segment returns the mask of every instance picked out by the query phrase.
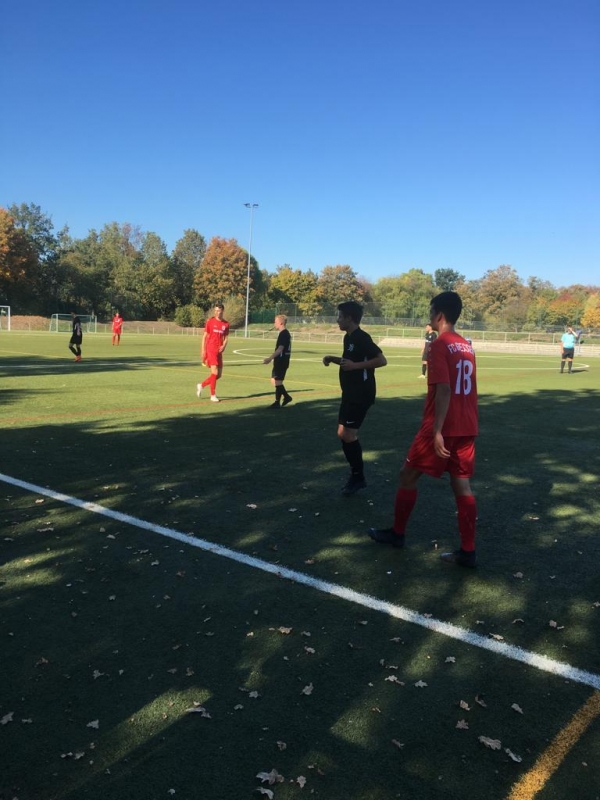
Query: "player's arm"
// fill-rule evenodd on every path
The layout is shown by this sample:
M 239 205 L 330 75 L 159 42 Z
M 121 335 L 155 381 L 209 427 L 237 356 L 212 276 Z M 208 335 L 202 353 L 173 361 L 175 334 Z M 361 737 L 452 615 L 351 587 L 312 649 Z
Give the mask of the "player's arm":
M 343 361 L 342 357 L 335 356 L 331 355 L 327 355 L 322 358 L 324 366 L 328 366 L 332 363 L 338 365 L 336 366 L 341 366 L 342 361 Z
M 361 370 L 366 369 L 376 369 L 387 365 L 387 360 L 383 354 L 384 353 L 380 353 L 376 356 L 366 361 L 354 362 L 347 359 L 340 359 L 340 365 L 343 371 L 351 371 L 359 369 Z
M 219 348 L 219 353 L 223 353 L 225 351 L 227 344 L 229 336 L 228 332 L 223 338 L 221 346 Z
M 202 361 L 205 361 L 207 353 L 207 344 L 208 334 L 206 330 L 205 330 L 203 334 L 202 343 L 201 347 Z
M 449 384 L 443 383 L 437 383 L 435 387 L 435 410 L 433 430 L 434 450 L 439 457 L 448 458 L 450 453 L 445 446 L 442 430 L 449 408 L 451 396 L 451 388 Z
M 274 352 L 271 356 L 268 357 L 263 360 L 263 364 L 268 364 L 283 353 L 285 348 L 284 345 L 280 345 Z

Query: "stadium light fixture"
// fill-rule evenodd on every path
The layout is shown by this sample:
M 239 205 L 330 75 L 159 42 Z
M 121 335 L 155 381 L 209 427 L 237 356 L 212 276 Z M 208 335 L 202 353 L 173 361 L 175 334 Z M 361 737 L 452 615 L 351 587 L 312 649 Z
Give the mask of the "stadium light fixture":
M 248 338 L 249 306 L 250 276 L 251 255 L 253 224 L 253 217 L 254 209 L 259 207 L 257 203 L 244 203 L 244 206 L 250 210 L 250 231 L 248 255 L 247 270 L 246 302 L 245 315 L 245 338 Z

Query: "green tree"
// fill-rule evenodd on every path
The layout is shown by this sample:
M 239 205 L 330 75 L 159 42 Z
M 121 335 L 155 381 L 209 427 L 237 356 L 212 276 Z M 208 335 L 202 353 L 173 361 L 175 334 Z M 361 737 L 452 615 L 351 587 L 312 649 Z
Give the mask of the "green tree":
M 213 237 L 209 243 L 201 267 L 197 270 L 194 280 L 194 289 L 197 303 L 204 308 L 208 308 L 215 302 L 229 296 L 246 298 L 248 258 L 248 252 L 240 247 L 235 239 L 226 239 L 219 237 Z M 250 296 L 251 300 L 256 291 L 261 289 L 261 275 L 256 260 L 251 256 L 250 267 Z
M 187 305 L 192 302 L 194 291 L 194 278 L 201 266 L 206 252 L 206 240 L 196 229 L 185 229 L 183 235 L 177 242 L 171 255 L 174 285 L 174 297 L 176 305 Z
M 420 269 L 413 268 L 403 274 L 378 280 L 373 286 L 373 296 L 383 315 L 389 318 L 401 318 L 424 319 L 428 317 L 430 301 L 436 293 L 431 275 L 425 273 Z
M 454 291 L 457 285 L 465 282 L 465 276 L 461 274 L 457 271 L 449 268 L 436 269 L 434 273 L 434 280 L 436 289 L 440 292 L 447 291 Z
M 505 307 L 509 301 L 520 300 L 526 298 L 526 290 L 517 272 L 509 265 L 502 265 L 493 270 L 488 270 L 479 282 L 479 290 L 480 300 L 487 319 L 498 322 Z
M 44 313 L 51 313 L 55 312 L 57 288 L 62 279 L 60 264 L 60 260 L 63 241 L 68 233 L 68 229 L 64 228 L 59 233 L 55 233 L 51 217 L 43 211 L 39 205 L 22 203 L 11 205 L 8 210 L 15 221 L 15 226 L 22 231 L 29 241 L 36 255 L 37 267 L 34 280 L 29 288 L 29 310 Z

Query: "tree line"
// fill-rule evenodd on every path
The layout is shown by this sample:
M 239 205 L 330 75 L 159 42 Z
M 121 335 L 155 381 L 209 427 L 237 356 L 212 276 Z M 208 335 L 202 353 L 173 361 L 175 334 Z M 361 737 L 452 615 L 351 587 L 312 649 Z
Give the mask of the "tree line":
M 186 229 L 171 252 L 158 234 L 127 223 L 111 222 L 79 239 L 71 236 L 67 227 L 55 231 L 51 217 L 35 204 L 20 203 L 0 209 L 0 304 L 11 305 L 13 313 L 45 315 L 76 310 L 106 319 L 118 308 L 126 319 L 173 319 L 182 325 L 200 325 L 207 311 L 218 298 L 243 319 L 248 271 L 248 252 L 234 240 L 215 236 L 209 242 L 195 229 Z M 468 280 L 458 270 L 442 267 L 429 274 L 418 268 L 371 282 L 357 275 L 350 265 L 326 265 L 318 272 L 282 265 L 271 272 L 261 269 L 253 256 L 250 260 L 250 311 L 270 310 L 282 304 L 293 304 L 300 315 L 308 317 L 335 313 L 335 307 L 341 300 L 350 299 L 369 304 L 373 316 L 419 320 L 427 317 L 430 298 L 439 291 L 456 289 L 463 297 L 465 322 L 481 322 L 490 327 L 533 329 L 571 324 L 600 329 L 600 287 L 581 284 L 559 287 L 533 276 L 524 282 L 509 264 L 486 271 L 480 279 Z

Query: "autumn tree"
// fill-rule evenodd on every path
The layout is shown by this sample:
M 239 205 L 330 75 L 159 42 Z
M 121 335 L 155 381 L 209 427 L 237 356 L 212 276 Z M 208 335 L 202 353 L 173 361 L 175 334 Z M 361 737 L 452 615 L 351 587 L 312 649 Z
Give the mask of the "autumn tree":
M 14 304 L 19 306 L 27 302 L 27 298 L 36 280 L 37 256 L 29 239 L 23 230 L 17 226 L 14 219 L 5 208 L 0 208 L 0 296 L 5 304 Z
M 487 271 L 479 282 L 480 301 L 485 311 L 485 318 L 493 322 L 499 322 L 499 316 L 509 302 L 523 299 L 525 292 L 525 288 L 517 272 L 509 265 L 501 265 L 495 269 Z
M 174 286 L 174 300 L 176 305 L 186 305 L 192 302 L 194 290 L 194 278 L 201 266 L 207 249 L 205 238 L 196 229 L 185 229 L 183 235 L 177 242 L 171 255 Z
M 581 324 L 587 328 L 600 329 L 600 293 L 596 293 L 589 296 L 586 301 L 583 313 L 581 317 Z
M 304 272 L 299 269 L 292 269 L 289 264 L 277 267 L 276 274 L 270 278 L 269 296 L 273 303 L 283 303 L 296 304 L 301 315 L 315 315 L 321 310 L 318 293 L 318 276 L 311 270 Z
M 197 271 L 194 280 L 195 297 L 198 304 L 204 308 L 209 308 L 213 302 L 231 295 L 245 298 L 247 285 L 248 252 L 240 247 L 235 239 L 226 239 L 219 237 L 213 237 L 209 243 L 201 265 Z M 256 260 L 251 256 L 250 271 L 250 296 L 252 297 L 260 284 L 261 276 Z
M 349 300 L 354 300 L 360 303 L 365 300 L 365 287 L 352 268 L 348 265 L 337 265 L 335 266 L 325 266 L 319 275 L 317 287 L 319 303 L 323 306 L 336 306 L 340 303 Z

